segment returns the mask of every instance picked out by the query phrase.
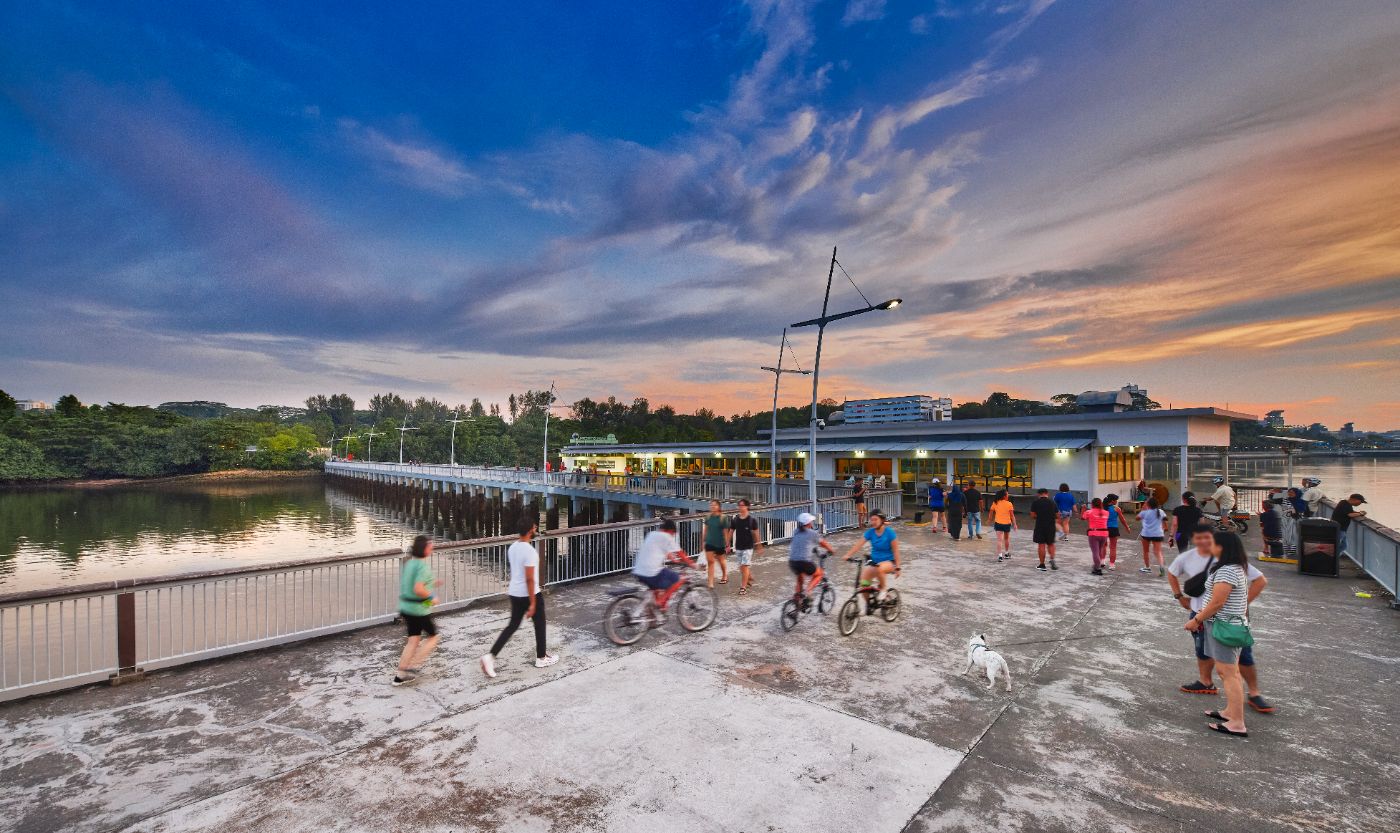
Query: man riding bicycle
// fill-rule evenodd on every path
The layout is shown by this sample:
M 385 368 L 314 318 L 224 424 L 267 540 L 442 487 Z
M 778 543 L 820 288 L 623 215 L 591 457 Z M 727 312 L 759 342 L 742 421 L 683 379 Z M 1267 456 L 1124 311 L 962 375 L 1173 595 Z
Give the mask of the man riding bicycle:
M 665 567 L 671 556 L 678 556 L 680 561 L 691 567 L 697 566 L 678 544 L 676 522 L 670 518 L 662 520 L 659 529 L 648 534 L 637 552 L 632 573 L 638 580 L 652 590 L 657 608 L 664 612 L 670 598 L 684 583 L 682 576 L 675 570 Z
M 795 577 L 796 585 L 793 599 L 800 604 L 805 603 L 804 578 L 810 577 L 807 587 L 814 588 L 820 584 L 825 572 L 817 561 L 818 549 L 825 549 L 828 554 L 834 554 L 834 550 L 814 527 L 816 519 L 812 514 L 804 512 L 797 517 L 798 528 L 791 539 L 789 557 L 789 567 Z
M 1225 476 L 1216 476 L 1211 481 L 1217 487 L 1215 492 L 1201 503 L 1203 508 L 1205 504 L 1214 502 L 1221 519 L 1227 521 L 1236 505 L 1236 492 L 1227 484 Z
M 876 510 L 869 515 L 870 528 L 865 531 L 863 539 L 854 545 L 843 558 L 849 562 L 868 542 L 870 546 L 869 563 L 863 567 L 861 574 L 861 585 L 863 589 L 871 586 L 873 581 L 878 580 L 878 601 L 885 602 L 887 590 L 887 577 L 891 573 L 898 577 L 901 573 L 898 541 L 894 530 L 888 526 L 885 514 Z

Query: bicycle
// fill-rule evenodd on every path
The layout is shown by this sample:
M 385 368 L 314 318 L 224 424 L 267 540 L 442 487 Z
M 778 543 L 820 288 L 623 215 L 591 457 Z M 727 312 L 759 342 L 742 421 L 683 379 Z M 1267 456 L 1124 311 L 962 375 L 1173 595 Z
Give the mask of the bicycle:
M 800 603 L 796 598 L 790 598 L 784 602 L 780 611 L 780 625 L 784 631 L 790 631 L 796 626 L 801 616 L 811 611 L 813 590 L 817 590 L 817 611 L 825 615 L 835 606 L 836 592 L 825 570 L 825 561 L 830 555 L 824 552 L 820 557 L 820 564 L 823 570 L 823 577 L 815 588 L 810 588 L 804 593 Z
M 856 572 L 855 591 L 843 605 L 838 618 L 838 630 L 844 636 L 851 636 L 857 629 L 861 615 L 861 593 L 867 593 L 865 616 L 872 616 L 877 613 L 887 622 L 893 622 L 898 619 L 902 611 L 900 595 L 896 588 L 887 588 L 885 600 L 881 601 L 878 597 L 878 583 L 863 587 L 860 582 L 860 576 L 865 566 L 871 563 L 867 556 L 860 563 Z
M 1232 532 L 1242 535 L 1247 534 L 1249 514 L 1232 510 L 1227 517 L 1223 517 L 1219 514 L 1213 514 L 1202 511 L 1202 519 L 1212 525 L 1217 531 Z
M 631 645 L 640 640 L 647 631 L 664 625 L 668 611 L 674 609 L 681 628 L 688 632 L 702 631 L 713 624 L 717 616 L 718 601 L 714 590 L 688 574 L 688 569 L 684 564 L 671 563 L 685 574 L 682 585 L 672 596 L 665 611 L 657 609 L 653 591 L 638 581 L 637 586 L 611 589 L 607 593 L 613 597 L 606 610 L 604 622 L 605 630 L 610 640 L 619 645 Z

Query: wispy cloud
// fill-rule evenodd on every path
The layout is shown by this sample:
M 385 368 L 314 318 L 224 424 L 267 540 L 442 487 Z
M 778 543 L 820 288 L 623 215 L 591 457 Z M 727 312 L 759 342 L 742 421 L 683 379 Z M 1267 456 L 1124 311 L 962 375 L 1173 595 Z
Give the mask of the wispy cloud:
M 885 16 L 886 0 L 849 0 L 841 19 L 842 25 L 848 27 L 859 23 L 879 20 Z
M 447 151 L 424 143 L 390 137 L 378 129 L 361 124 L 354 119 L 342 118 L 337 124 L 351 148 L 377 165 L 388 175 L 414 187 L 448 197 L 461 197 L 479 180 L 466 166 Z

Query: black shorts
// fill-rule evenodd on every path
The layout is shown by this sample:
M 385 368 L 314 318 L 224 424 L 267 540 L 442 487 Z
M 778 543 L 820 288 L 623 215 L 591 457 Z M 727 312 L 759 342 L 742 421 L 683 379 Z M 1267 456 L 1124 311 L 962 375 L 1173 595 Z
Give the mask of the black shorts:
M 1141 536 L 1141 540 L 1152 542 L 1160 542 L 1164 541 L 1164 536 L 1147 536 L 1143 535 L 1145 536 Z
M 994 528 L 996 532 L 1003 533 L 1010 533 L 1012 530 L 1012 524 L 1008 524 L 994 523 Z
M 705 544 L 704 547 L 704 552 L 711 553 L 721 556 L 725 555 L 726 549 L 724 546 L 720 546 Z
M 1120 538 L 1120 529 L 1117 527 L 1108 527 L 1108 538 Z
M 431 615 L 420 616 L 400 613 L 401 618 L 405 621 L 408 637 L 417 637 L 425 634 L 430 637 L 436 636 L 438 632 Z
M 796 575 L 813 576 L 817 570 L 817 566 L 815 562 L 798 560 L 789 560 L 788 564 L 791 571 Z
M 1039 545 L 1054 545 L 1056 541 L 1057 530 L 1053 525 L 1045 528 L 1037 526 L 1033 532 L 1033 542 Z

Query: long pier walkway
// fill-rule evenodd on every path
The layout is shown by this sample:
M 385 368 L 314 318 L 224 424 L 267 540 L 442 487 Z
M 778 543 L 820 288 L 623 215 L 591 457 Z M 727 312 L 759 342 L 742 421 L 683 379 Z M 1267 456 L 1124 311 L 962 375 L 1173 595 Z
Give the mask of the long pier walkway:
M 616 648 L 600 634 L 605 588 L 627 578 L 573 585 L 549 595 L 550 647 L 562 656 L 556 667 L 537 671 L 525 630 L 502 653 L 499 679 L 485 680 L 475 663 L 506 618 L 499 602 L 440 617 L 444 646 L 416 687 L 392 689 L 387 678 L 402 641 L 398 627 L 385 626 L 157 673 L 138 683 L 44 696 L 0 707 L 0 830 L 45 831 L 874 831 L 1380 831 L 1400 824 L 1400 719 L 1393 708 L 1400 675 L 1400 622 L 1371 582 L 1346 564 L 1342 579 L 1307 578 L 1282 565 L 1262 564 L 1271 583 L 1254 610 L 1261 680 L 1279 713 L 1249 716 L 1249 740 L 1210 734 L 1202 713 L 1224 699 L 1177 693 L 1195 672 L 1189 641 L 1164 579 L 1139 574 L 1131 552 L 1107 578 L 1089 576 L 1083 537 L 1063 546 L 1059 572 L 1038 574 L 1024 534 L 1010 563 L 996 564 L 991 540 L 955 543 L 920 528 L 903 527 L 905 615 L 893 624 L 866 618 L 853 638 L 840 637 L 833 617 L 808 616 L 789 634 L 778 629 L 778 604 L 790 589 L 783 545 L 759 555 L 755 591 L 739 598 L 735 580 L 723 587 L 719 622 L 707 632 L 683 635 L 671 624 L 631 648 Z M 1010 695 L 963 674 L 968 635 L 981 631 L 1009 661 L 1015 682 Z M 834 568 L 843 599 L 854 576 L 848 564 Z M 856 539 L 849 532 L 833 538 L 839 549 Z

